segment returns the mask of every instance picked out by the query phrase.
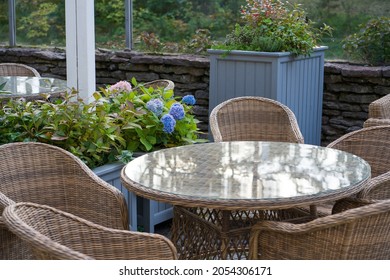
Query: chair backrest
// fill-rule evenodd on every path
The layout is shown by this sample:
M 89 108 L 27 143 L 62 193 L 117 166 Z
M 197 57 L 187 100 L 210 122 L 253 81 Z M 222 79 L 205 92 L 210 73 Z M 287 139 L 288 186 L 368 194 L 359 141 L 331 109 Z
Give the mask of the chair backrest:
M 27 65 L 15 63 L 0 63 L 0 76 L 30 76 L 41 77 L 37 70 Z
M 329 144 L 327 147 L 342 150 L 356 155 L 366 160 L 370 164 L 372 177 L 375 177 L 390 171 L 390 125 L 385 126 L 374 126 L 354 131 L 342 136 Z
M 376 100 L 369 104 L 369 108 L 368 117 L 369 117 L 365 122 L 363 127 L 367 127 L 379 125 L 390 125 L 390 94 L 388 94 Z
M 388 94 L 376 100 L 369 104 L 369 118 L 375 118 L 390 119 L 390 94 Z
M 385 200 L 379 202 L 348 210 L 337 214 L 315 219 L 307 223 L 298 224 L 264 221 L 260 222 L 254 226 L 251 232 L 250 243 L 250 255 L 252 259 L 301 259 L 312 260 L 351 259 L 390 259 L 390 200 Z
M 170 80 L 164 79 L 159 79 L 161 80 L 156 80 L 145 83 L 143 85 L 147 88 L 151 87 L 155 89 L 155 88 L 159 88 L 161 87 L 166 89 L 167 90 L 173 90 L 174 88 L 174 82 Z
M 303 137 L 299 128 L 295 115 L 288 107 L 277 101 L 262 97 L 247 96 L 230 99 L 220 104 L 213 109 L 210 115 L 210 128 L 215 142 L 224 141 L 272 141 L 302 143 L 304 142 Z
M 102 180 L 95 174 L 77 157 L 61 148 L 43 143 L 30 142 L 12 143 L 0 145 L 0 210 L 12 204 L 19 202 L 31 202 L 49 205 L 107 227 L 122 229 L 128 229 L 128 215 L 126 202 L 122 193 L 114 187 Z M 10 238 L 6 229 L 0 229 L 1 253 L 3 258 L 30 258 L 21 250 L 17 251 L 13 249 L 15 243 L 22 247 L 18 242 L 16 237 Z M 13 253 L 7 255 L 7 251 Z
M 7 207 L 4 211 L 3 215 L 4 221 L 8 228 L 15 234 L 30 245 L 36 258 L 41 259 L 99 259 L 103 260 L 116 259 L 130 260 L 138 259 L 142 260 L 147 259 L 151 260 L 156 259 L 177 259 L 176 250 L 172 243 L 166 237 L 156 234 L 151 234 L 121 230 L 117 230 L 101 226 L 79 217 L 52 207 L 31 203 L 18 203 Z

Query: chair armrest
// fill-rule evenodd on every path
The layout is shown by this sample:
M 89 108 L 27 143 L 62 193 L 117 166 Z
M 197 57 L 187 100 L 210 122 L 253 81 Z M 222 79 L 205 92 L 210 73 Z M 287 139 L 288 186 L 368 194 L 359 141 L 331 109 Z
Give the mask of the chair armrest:
M 363 199 L 353 197 L 349 197 L 347 198 L 346 198 L 336 201 L 332 209 L 332 215 L 335 214 L 340 213 L 347 210 L 355 208 L 360 207 L 374 203 L 376 201 L 371 200 Z
M 8 206 L 12 204 L 15 204 L 15 202 L 11 199 L 7 197 L 7 196 L 0 192 L 0 214 L 2 214 L 3 210 Z
M 365 188 L 360 192 L 357 195 L 358 198 L 372 200 L 379 200 L 390 199 L 390 171 L 370 179 L 367 183 Z
M 107 229 L 107 235 L 105 236 L 100 233 L 99 235 L 103 237 L 94 244 L 92 242 L 91 246 L 104 244 L 108 244 L 108 247 L 116 248 L 116 250 L 105 250 L 103 253 L 108 255 L 102 255 L 102 259 L 107 259 L 113 256 L 117 259 L 130 260 L 144 260 L 177 259 L 177 250 L 169 239 L 159 234 L 146 233 L 129 231 Z M 94 241 L 95 238 L 91 237 Z
M 331 259 L 343 258 L 343 246 L 348 246 L 348 244 L 341 245 L 342 240 L 348 240 L 348 234 L 355 231 L 353 226 L 355 221 L 381 213 L 385 210 L 389 211 L 390 206 L 388 201 L 384 201 L 352 209 L 333 215 L 322 217 L 306 223 L 295 224 L 273 221 L 261 221 L 254 225 L 250 233 L 249 246 L 249 255 L 250 259 L 256 259 L 260 258 L 269 259 Z
M 80 212 L 80 207 L 76 212 L 64 210 L 73 213 L 83 218 L 107 227 L 128 230 L 129 228 L 129 221 L 127 204 L 124 195 L 116 188 L 99 177 L 87 167 L 84 171 L 89 178 L 87 179 L 82 176 L 81 175 L 80 180 L 88 181 L 88 183 L 83 185 L 83 190 L 81 191 L 88 193 L 88 200 L 81 202 L 81 205 L 75 205 L 75 207 L 84 206 L 82 205 L 88 202 L 90 210 L 95 210 L 90 212 L 86 211 L 81 215 Z M 77 200 L 73 199 L 73 202 L 77 203 Z M 99 209 L 95 208 L 99 205 Z
M 363 127 L 365 128 L 369 127 L 376 126 L 390 125 L 390 119 L 371 118 L 370 118 L 369 118 L 364 122 Z
M 369 118 L 388 119 L 390 119 L 390 94 L 388 94 L 374 101 L 369 104 Z
M 136 232 L 125 230 L 114 229 L 102 226 L 80 217 L 53 207 L 33 203 L 23 202 L 6 207 L 3 214 L 3 221 L 9 229 L 23 240 L 29 243 L 35 255 L 39 259 L 96 259 L 105 260 L 109 259 L 136 260 L 177 259 L 177 252 L 172 242 L 162 235 Z

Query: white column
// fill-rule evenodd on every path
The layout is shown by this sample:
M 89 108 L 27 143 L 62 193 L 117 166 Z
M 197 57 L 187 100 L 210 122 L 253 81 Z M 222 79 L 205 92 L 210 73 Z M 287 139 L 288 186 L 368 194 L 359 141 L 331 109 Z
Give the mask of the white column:
M 83 99 L 86 103 L 92 100 L 92 95 L 96 90 L 95 48 L 94 2 L 94 0 L 66 0 L 65 4 L 66 10 L 66 52 L 67 74 L 67 81 L 68 87 L 76 89 L 79 93 L 79 97 Z

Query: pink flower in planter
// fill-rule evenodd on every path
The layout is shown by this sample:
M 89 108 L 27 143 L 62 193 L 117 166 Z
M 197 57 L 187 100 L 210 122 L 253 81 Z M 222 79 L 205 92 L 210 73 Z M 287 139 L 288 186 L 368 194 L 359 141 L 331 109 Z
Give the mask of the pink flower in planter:
M 132 87 L 130 83 L 126 81 L 120 81 L 115 84 L 109 87 L 109 91 L 126 92 L 128 92 L 132 90 Z

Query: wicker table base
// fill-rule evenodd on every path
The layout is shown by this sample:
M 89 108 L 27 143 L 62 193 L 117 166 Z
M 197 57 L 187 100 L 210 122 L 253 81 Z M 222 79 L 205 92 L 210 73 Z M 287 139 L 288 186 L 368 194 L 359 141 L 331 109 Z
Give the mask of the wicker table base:
M 303 213 L 296 209 L 272 211 L 263 210 L 243 211 L 235 211 L 219 210 L 204 208 L 188 208 L 175 206 L 172 227 L 172 241 L 177 248 L 179 259 L 248 259 L 249 245 L 249 236 L 252 225 L 261 220 L 285 220 L 296 219 Z M 307 219 L 307 213 L 304 214 Z

